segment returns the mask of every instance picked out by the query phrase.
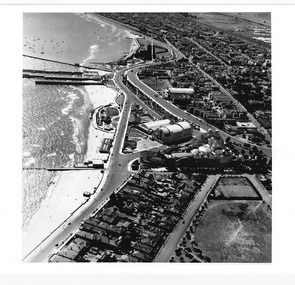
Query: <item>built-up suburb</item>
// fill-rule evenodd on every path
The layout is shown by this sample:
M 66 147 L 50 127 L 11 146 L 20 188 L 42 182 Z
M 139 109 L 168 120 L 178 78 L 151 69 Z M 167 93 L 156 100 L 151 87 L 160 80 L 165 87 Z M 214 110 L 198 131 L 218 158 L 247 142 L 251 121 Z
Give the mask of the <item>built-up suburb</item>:
M 136 35 L 134 50 L 123 59 L 106 64 L 93 63 L 87 66 L 79 66 L 81 73 L 80 81 L 86 84 L 103 84 L 117 91 L 116 104 L 100 105 L 88 115 L 94 130 L 101 130 L 108 134 L 100 143 L 98 155 L 76 165 L 77 172 L 86 173 L 90 169 L 103 175 L 99 185 L 93 189 L 85 188 L 84 197 L 86 202 L 49 236 L 25 257 L 24 261 L 68 262 L 271 262 L 272 165 L 271 30 L 270 17 L 259 17 L 259 13 L 98 13 L 98 17 L 127 29 Z M 103 75 L 94 74 L 95 69 L 108 71 Z M 71 83 L 78 84 L 77 78 L 72 75 Z M 59 84 L 52 79 L 49 84 Z M 44 77 L 39 84 L 46 84 Z M 36 76 L 27 72 L 25 76 Z

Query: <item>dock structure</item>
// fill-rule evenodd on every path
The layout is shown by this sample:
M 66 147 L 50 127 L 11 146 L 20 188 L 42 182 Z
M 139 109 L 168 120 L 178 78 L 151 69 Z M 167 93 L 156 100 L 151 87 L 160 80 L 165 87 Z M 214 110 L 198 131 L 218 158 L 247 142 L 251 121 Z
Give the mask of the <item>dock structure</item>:
M 39 170 L 56 171 L 60 171 L 87 170 L 91 170 L 104 169 L 104 163 L 102 160 L 94 159 L 96 160 L 89 161 L 82 163 L 78 163 L 76 164 L 72 167 L 46 167 L 48 168 L 42 167 L 24 167 L 21 169 L 26 170 Z
M 88 80 L 96 81 L 100 81 L 101 79 L 101 77 L 95 76 L 97 77 L 81 76 L 53 76 L 47 76 L 42 74 L 28 73 L 24 73 L 23 76 L 23 78 L 40 78 L 46 80 L 72 80 L 74 81 L 78 80 L 83 81 L 90 81 Z
M 81 71 L 72 71 L 60 70 L 56 70 L 40 69 L 23 69 L 23 73 L 34 73 L 55 74 L 72 75 L 81 75 L 84 73 Z
M 26 167 L 23 167 L 22 170 L 39 170 L 56 171 L 77 171 L 84 170 L 96 170 L 100 168 L 90 167 L 66 167 L 68 168 L 63 167 L 59 167 L 45 168 Z
M 71 63 L 59 61 L 45 58 L 41 57 L 39 57 L 23 54 L 23 57 L 31 58 L 44 61 L 56 63 L 66 65 L 75 67 L 80 68 L 82 68 L 90 70 L 95 70 L 99 69 L 101 70 L 105 69 L 105 71 L 111 72 L 111 70 L 107 69 L 106 68 L 106 67 L 99 68 L 91 66 L 78 63 Z
M 37 79 L 34 84 L 39 84 L 62 85 L 104 85 L 106 80 L 104 76 L 101 76 L 96 73 L 96 74 L 84 76 L 84 72 L 80 71 L 72 71 L 56 70 L 58 71 L 53 70 L 27 69 L 23 69 L 23 78 L 30 78 Z
M 59 85 L 103 85 L 105 84 L 101 81 L 93 81 L 95 80 L 89 81 L 81 81 L 83 80 L 78 81 L 70 80 L 71 81 L 53 80 L 36 80 L 35 82 L 36 84 Z

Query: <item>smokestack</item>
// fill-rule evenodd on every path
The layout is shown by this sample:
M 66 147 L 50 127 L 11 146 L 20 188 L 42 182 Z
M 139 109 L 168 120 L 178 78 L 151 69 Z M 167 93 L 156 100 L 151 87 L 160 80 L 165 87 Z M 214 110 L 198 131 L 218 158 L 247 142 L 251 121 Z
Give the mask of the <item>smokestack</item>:
M 152 38 L 151 45 L 151 59 L 153 62 L 153 40 Z

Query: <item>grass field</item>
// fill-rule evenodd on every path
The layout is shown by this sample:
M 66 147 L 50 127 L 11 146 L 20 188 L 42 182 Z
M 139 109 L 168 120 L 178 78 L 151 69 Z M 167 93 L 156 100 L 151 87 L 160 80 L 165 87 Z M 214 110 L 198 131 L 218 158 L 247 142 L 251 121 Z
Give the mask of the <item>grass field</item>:
M 271 262 L 271 213 L 267 211 L 266 206 L 261 202 L 239 202 L 235 201 L 225 202 L 210 202 L 208 209 L 201 220 L 195 231 L 194 237 L 194 241 L 198 244 L 198 248 L 202 251 L 204 255 L 209 257 L 212 262 L 230 262 L 234 263 L 251 262 Z
M 256 198 L 260 198 L 260 197 L 248 180 L 244 177 L 221 177 L 218 181 L 216 185 L 213 189 L 215 198 Z

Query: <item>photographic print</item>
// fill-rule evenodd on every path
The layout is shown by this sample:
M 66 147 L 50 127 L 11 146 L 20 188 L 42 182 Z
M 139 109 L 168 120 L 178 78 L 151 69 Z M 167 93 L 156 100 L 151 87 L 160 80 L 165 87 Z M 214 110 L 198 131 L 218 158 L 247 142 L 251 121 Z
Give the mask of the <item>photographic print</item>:
M 38 262 L 145 262 L 196 263 L 272 263 L 272 95 L 271 12 L 261 12 L 159 12 L 23 13 L 22 130 L 22 263 Z

